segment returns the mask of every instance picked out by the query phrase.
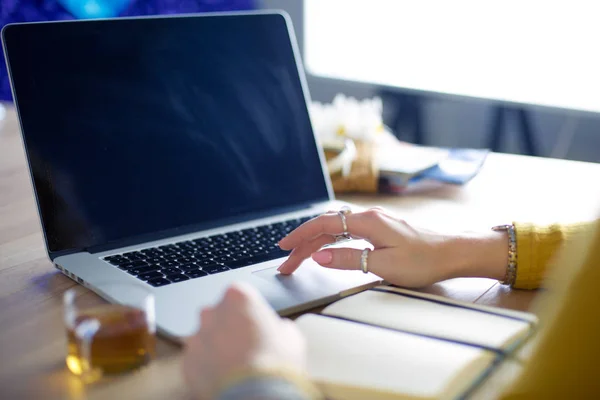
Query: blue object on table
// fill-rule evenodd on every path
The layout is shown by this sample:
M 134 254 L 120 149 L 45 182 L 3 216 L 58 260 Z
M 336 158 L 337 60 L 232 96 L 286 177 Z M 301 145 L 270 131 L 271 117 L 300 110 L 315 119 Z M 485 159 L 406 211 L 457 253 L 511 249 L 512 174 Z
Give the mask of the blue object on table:
M 228 11 L 251 10 L 256 8 L 256 0 L 105 0 L 0 0 L 0 29 L 9 23 L 20 22 L 64 20 L 105 17 L 196 13 L 205 12 Z M 3 54 L 0 58 L 0 101 L 12 101 L 10 86 Z
M 477 175 L 489 153 L 488 149 L 451 149 L 447 158 L 443 160 L 437 165 L 425 171 L 421 174 L 411 179 L 408 184 L 411 184 L 426 179 L 455 184 L 463 184 L 467 182 Z
M 477 175 L 486 159 L 490 151 L 486 149 L 471 149 L 455 148 L 449 150 L 448 156 L 436 165 L 407 180 L 400 176 L 382 176 L 379 180 L 379 191 L 387 193 L 402 193 L 407 189 L 413 186 L 417 186 L 422 181 L 434 181 L 458 185 L 465 184 Z

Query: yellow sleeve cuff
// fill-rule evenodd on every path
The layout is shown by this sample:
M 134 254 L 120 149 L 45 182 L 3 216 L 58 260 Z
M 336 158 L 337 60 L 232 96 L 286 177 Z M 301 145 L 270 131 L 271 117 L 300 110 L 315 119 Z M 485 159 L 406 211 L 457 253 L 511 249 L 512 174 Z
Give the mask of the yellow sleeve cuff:
M 283 368 L 277 369 L 243 369 L 235 371 L 225 378 L 221 382 L 217 387 L 215 394 L 219 394 L 229 388 L 248 380 L 264 378 L 278 378 L 291 383 L 304 393 L 311 399 L 320 400 L 324 398 L 320 391 L 310 380 L 307 376 L 295 370 Z
M 514 222 L 517 246 L 517 273 L 515 282 L 513 287 L 523 289 L 532 289 L 539 288 L 545 279 L 550 265 L 558 250 L 562 248 L 563 244 L 577 234 L 585 232 L 595 224 L 592 222 L 588 222 L 565 225 L 554 224 L 547 226 L 539 226 L 527 223 Z

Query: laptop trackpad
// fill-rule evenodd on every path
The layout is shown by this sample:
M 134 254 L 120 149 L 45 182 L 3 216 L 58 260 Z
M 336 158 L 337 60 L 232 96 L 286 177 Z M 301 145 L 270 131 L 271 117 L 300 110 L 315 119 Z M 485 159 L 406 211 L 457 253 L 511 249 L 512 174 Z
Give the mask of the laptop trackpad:
M 253 275 L 266 280 L 270 283 L 274 284 L 280 287 L 284 288 L 288 291 L 297 292 L 301 292 L 309 290 L 309 289 L 318 287 L 319 281 L 323 281 L 319 276 L 310 270 L 314 269 L 307 265 L 302 265 L 293 275 L 285 275 L 281 274 L 277 271 L 277 267 L 268 268 L 254 272 Z
M 297 299 L 307 300 L 322 296 L 330 296 L 347 290 L 354 287 L 358 287 L 380 279 L 370 274 L 364 274 L 360 271 L 352 270 L 336 270 L 323 267 L 309 259 L 304 261 L 300 267 L 291 275 L 284 275 L 279 273 L 276 267 L 269 268 L 253 272 L 253 276 L 258 277 L 283 290 Z

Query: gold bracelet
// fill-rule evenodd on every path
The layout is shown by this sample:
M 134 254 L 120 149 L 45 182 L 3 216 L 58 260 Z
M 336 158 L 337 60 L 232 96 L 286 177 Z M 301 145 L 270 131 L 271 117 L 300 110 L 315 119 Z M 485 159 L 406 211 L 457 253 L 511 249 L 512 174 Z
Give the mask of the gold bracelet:
M 504 279 L 499 283 L 511 286 L 515 284 L 517 272 L 517 252 L 516 237 L 515 228 L 512 224 L 510 225 L 501 225 L 492 227 L 492 230 L 497 231 L 506 231 L 508 235 L 509 242 L 508 247 L 508 263 L 506 273 Z

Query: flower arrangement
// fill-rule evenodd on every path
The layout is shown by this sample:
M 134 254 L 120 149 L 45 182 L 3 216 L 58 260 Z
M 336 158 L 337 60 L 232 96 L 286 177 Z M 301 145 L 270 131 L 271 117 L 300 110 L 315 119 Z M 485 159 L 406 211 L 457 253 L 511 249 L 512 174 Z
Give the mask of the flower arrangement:
M 347 97 L 342 94 L 337 94 L 332 103 L 325 104 L 317 102 L 313 102 L 310 107 L 310 112 L 313 128 L 325 152 L 329 171 L 332 176 L 339 174 L 343 177 L 347 177 L 351 174 L 352 165 L 360 156 L 356 146 L 372 145 L 380 133 L 385 131 L 382 119 L 382 102 L 380 98 L 365 99 L 360 101 L 352 97 Z
M 420 182 L 434 181 L 461 184 L 466 182 L 476 175 L 484 161 L 488 150 L 453 149 L 419 146 L 398 140 L 394 134 L 384 125 L 382 116 L 383 106 L 381 99 L 377 97 L 360 101 L 354 98 L 338 94 L 331 103 L 324 104 L 315 102 L 310 105 L 310 113 L 314 131 L 317 138 L 324 150 L 333 188 L 336 193 L 358 192 L 369 193 L 385 192 L 402 193 L 410 184 L 415 186 Z
M 337 94 L 332 103 L 325 104 L 317 102 L 313 102 L 310 107 L 310 113 L 314 130 L 324 146 L 336 146 L 348 139 L 370 142 L 375 141 L 376 135 L 384 131 L 384 127 L 382 117 L 382 111 L 383 107 L 381 99 L 376 97 L 371 99 L 358 100 L 352 97 L 347 97 L 342 94 Z

